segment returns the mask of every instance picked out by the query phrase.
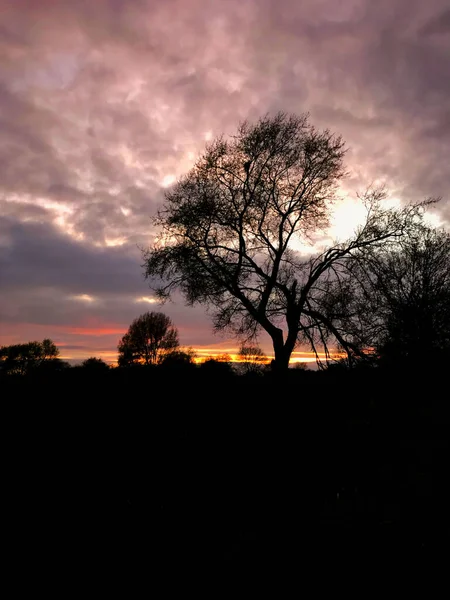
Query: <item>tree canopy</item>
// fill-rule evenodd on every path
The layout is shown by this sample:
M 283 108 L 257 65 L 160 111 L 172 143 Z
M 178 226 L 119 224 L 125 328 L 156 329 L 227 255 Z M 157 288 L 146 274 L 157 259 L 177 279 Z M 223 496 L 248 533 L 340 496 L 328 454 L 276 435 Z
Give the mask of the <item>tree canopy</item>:
M 104 372 L 108 371 L 110 367 L 108 365 L 103 359 L 96 357 L 90 357 L 81 362 L 81 366 L 83 369 L 88 370 L 94 372 Z
M 0 371 L 6 374 L 14 374 L 23 375 L 42 367 L 47 363 L 54 362 L 58 357 L 60 352 L 51 339 L 45 339 L 41 342 L 35 341 L 31 342 L 0 347 Z M 60 366 L 62 361 L 57 361 Z
M 274 367 L 280 370 L 287 369 L 292 351 L 299 342 L 308 343 L 315 349 L 319 343 L 328 351 L 329 339 L 335 340 L 349 355 L 362 354 L 363 339 L 345 327 L 350 321 L 345 301 L 351 286 L 347 262 L 363 259 L 369 249 L 392 244 L 407 233 L 420 216 L 423 203 L 397 210 L 386 208 L 383 204 L 385 192 L 371 188 L 360 198 L 367 210 L 366 220 L 349 240 L 332 244 L 322 252 L 306 257 L 300 252 L 300 244 L 312 244 L 314 237 L 324 232 L 329 223 L 332 208 L 337 199 L 337 188 L 345 173 L 343 162 L 345 151 L 343 139 L 327 130 L 318 131 L 309 122 L 308 115 L 279 114 L 261 118 L 256 124 L 242 123 L 232 138 L 219 137 L 209 145 L 191 170 L 166 192 L 164 205 L 154 220 L 162 233 L 153 246 L 144 252 L 146 276 L 161 299 L 165 299 L 176 289 L 181 291 L 188 304 L 202 303 L 211 308 L 215 330 L 229 328 L 239 336 L 251 341 L 263 328 L 272 339 L 275 354 Z
M 142 363 L 146 365 L 154 364 L 158 364 L 170 353 L 178 350 L 179 346 L 178 332 L 169 317 L 160 312 L 146 312 L 133 320 L 126 334 L 123 336 L 118 345 L 119 357 L 119 365 L 124 366 L 134 364 Z

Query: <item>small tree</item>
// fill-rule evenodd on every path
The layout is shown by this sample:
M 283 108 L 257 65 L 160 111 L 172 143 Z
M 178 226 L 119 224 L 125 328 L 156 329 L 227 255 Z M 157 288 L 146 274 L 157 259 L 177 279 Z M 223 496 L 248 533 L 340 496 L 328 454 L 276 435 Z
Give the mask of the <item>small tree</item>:
M 260 373 L 263 367 L 268 361 L 267 357 L 259 346 L 255 345 L 248 345 L 244 343 L 240 346 L 238 354 L 240 370 L 245 374 L 252 373 Z
M 306 362 L 302 362 L 298 361 L 294 363 L 293 368 L 297 371 L 306 371 L 308 370 L 308 366 Z
M 82 368 L 90 371 L 91 372 L 108 372 L 109 368 L 108 364 L 100 358 L 94 357 L 90 357 L 84 360 L 81 364 Z
M 123 366 L 140 363 L 147 365 L 154 364 L 159 364 L 167 354 L 176 351 L 179 347 L 178 333 L 170 318 L 161 312 L 147 312 L 133 320 L 127 332 L 120 341 L 118 346 L 119 356 L 119 365 Z
M 326 349 L 330 335 L 350 354 L 361 353 L 361 348 L 352 331 L 345 330 L 343 312 L 348 284 L 345 263 L 349 257 L 362 259 L 367 248 L 384 244 L 403 235 L 420 212 L 420 206 L 411 206 L 401 210 L 390 210 L 383 207 L 384 192 L 370 189 L 362 199 L 367 208 L 367 220 L 348 241 L 334 244 L 311 258 L 303 258 L 296 243 L 309 243 L 328 226 L 337 186 L 344 175 L 343 160 L 345 150 L 343 140 L 326 130 L 321 132 L 309 124 L 308 116 L 289 116 L 280 112 L 274 118 L 264 117 L 254 125 L 244 122 L 230 141 L 220 137 L 210 144 L 192 169 L 171 189 L 166 192 L 166 203 L 154 222 L 162 228 L 162 238 L 144 254 L 146 276 L 158 282 L 153 286 L 162 301 L 175 289 L 181 290 L 188 304 L 202 303 L 213 309 L 214 326 L 217 331 L 226 328 L 247 339 L 255 338 L 262 328 L 271 336 L 275 355 L 274 366 L 279 371 L 287 370 L 292 352 L 299 341 L 308 343 L 314 348 L 320 342 Z M 332 307 L 327 302 L 329 292 L 339 289 L 340 295 Z

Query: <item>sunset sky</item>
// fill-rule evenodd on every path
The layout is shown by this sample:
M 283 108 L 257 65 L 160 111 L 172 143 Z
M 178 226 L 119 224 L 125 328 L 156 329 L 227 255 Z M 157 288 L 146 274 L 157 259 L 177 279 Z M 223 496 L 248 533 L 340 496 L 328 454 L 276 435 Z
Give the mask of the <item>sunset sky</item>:
M 450 224 L 450 11 L 447 0 L 0 0 L 0 345 L 52 338 L 66 359 L 74 361 L 95 355 L 114 362 L 118 341 L 134 318 L 148 310 L 164 310 L 179 329 L 181 344 L 199 349 L 203 354 L 232 352 L 238 345 L 231 337 L 214 335 L 204 307 L 186 308 L 180 298 L 160 309 L 143 277 L 140 248 L 150 245 L 155 235 L 150 221 L 162 200 L 164 189 L 190 168 L 207 141 L 222 133 L 232 134 L 242 119 L 255 120 L 266 113 L 309 111 L 313 125 L 342 135 L 348 147 L 346 165 L 349 173 L 341 192 L 348 200 L 336 215 L 333 234 L 343 236 L 358 218 L 354 195 L 371 183 L 385 182 L 394 202 L 417 201 L 433 195 L 443 199 L 433 210 L 433 223 Z M 262 338 L 263 349 L 270 352 L 270 344 Z

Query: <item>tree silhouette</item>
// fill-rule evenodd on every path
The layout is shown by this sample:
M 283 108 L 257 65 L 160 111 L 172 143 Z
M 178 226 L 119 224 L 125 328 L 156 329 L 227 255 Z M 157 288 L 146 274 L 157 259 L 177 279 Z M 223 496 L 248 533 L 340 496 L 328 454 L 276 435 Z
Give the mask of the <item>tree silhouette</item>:
M 175 368 L 182 368 L 191 367 L 195 365 L 196 353 L 192 348 L 187 348 L 181 349 L 175 349 L 170 352 L 165 354 L 162 358 L 161 363 L 164 367 Z
M 287 369 L 292 352 L 299 341 L 308 342 L 314 349 L 318 342 L 326 346 L 330 335 L 350 354 L 360 353 L 361 349 L 351 333 L 343 328 L 342 308 L 345 304 L 345 276 L 340 272 L 347 258 L 362 256 L 368 247 L 384 243 L 403 234 L 419 212 L 419 205 L 395 211 L 383 208 L 381 201 L 385 196 L 381 190 L 368 190 L 362 199 L 367 209 L 366 221 L 349 241 L 335 244 L 308 260 L 300 254 L 298 243 L 311 243 L 329 224 L 330 210 L 336 198 L 336 188 L 344 174 L 343 161 L 345 150 L 343 140 L 327 131 L 318 132 L 309 122 L 307 115 L 298 116 L 281 113 L 272 118 L 266 116 L 253 125 L 245 122 L 238 128 L 237 135 L 228 140 L 220 137 L 210 144 L 195 165 L 165 196 L 165 205 L 154 221 L 161 229 L 161 238 L 144 253 L 146 275 L 162 301 L 176 288 L 182 292 L 188 304 L 203 303 L 212 309 L 215 330 L 228 329 L 251 340 L 263 328 L 271 337 L 275 353 L 274 368 L 282 371 Z M 332 307 L 326 302 L 330 288 L 341 290 L 340 300 Z
M 212 376 L 232 376 L 234 373 L 230 356 L 226 354 L 224 354 L 214 357 L 209 357 L 199 364 L 200 371 L 207 375 Z
M 408 236 L 401 239 L 396 248 L 388 250 L 381 248 L 368 255 L 365 264 L 356 264 L 352 272 L 359 285 L 356 297 L 360 304 L 359 319 L 366 329 L 367 342 L 375 348 L 377 356 L 387 363 L 399 364 L 403 363 L 420 364 L 426 354 L 430 359 L 450 351 L 450 235 L 444 231 L 434 229 L 421 225 Z
M 17 374 L 22 375 L 27 374 L 36 369 L 43 368 L 45 364 L 51 362 L 54 367 L 62 364 L 62 361 L 58 361 L 59 350 L 53 342 L 49 339 L 45 339 L 41 342 L 35 341 L 26 343 L 0 347 L 0 371 L 6 374 Z
M 81 362 L 81 367 L 90 371 L 91 372 L 106 372 L 110 369 L 107 363 L 101 359 L 96 357 L 90 357 Z
M 307 371 L 308 369 L 308 364 L 305 362 L 303 362 L 297 361 L 293 366 L 294 369 L 298 371 Z
M 140 363 L 147 365 L 160 363 L 167 354 L 179 349 L 178 333 L 170 318 L 161 312 L 146 312 L 134 320 L 131 324 L 127 332 L 120 341 L 118 346 L 119 356 L 119 366 L 123 366 Z
M 238 352 L 240 369 L 244 374 L 253 373 L 260 373 L 264 364 L 268 363 L 268 359 L 260 347 L 256 345 L 251 345 L 243 343 L 240 347 Z

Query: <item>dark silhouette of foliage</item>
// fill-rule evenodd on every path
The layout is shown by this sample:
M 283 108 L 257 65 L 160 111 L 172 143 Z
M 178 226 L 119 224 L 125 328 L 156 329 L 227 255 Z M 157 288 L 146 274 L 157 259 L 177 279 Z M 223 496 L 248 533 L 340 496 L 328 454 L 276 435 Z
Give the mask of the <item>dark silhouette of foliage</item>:
M 417 236 L 404 240 L 398 252 L 381 258 L 377 262 L 377 278 L 376 289 L 381 298 L 383 323 L 384 327 L 378 340 L 377 349 L 382 358 L 394 365 L 406 362 L 421 364 L 425 355 L 431 360 L 450 350 L 450 236 L 447 232 L 428 229 L 423 229 Z
M 280 113 L 272 118 L 266 116 L 253 125 L 245 121 L 230 140 L 220 137 L 210 144 L 190 172 L 166 193 L 164 206 L 154 221 L 161 229 L 161 238 L 144 255 L 146 276 L 157 282 L 153 287 L 163 301 L 177 288 L 182 292 L 188 304 L 202 303 L 212 308 L 215 330 L 229 328 L 238 335 L 252 340 L 262 328 L 271 336 L 275 354 L 274 365 L 277 370 L 286 371 L 293 350 L 299 341 L 310 344 L 314 350 L 319 343 L 328 351 L 328 339 L 336 340 L 350 354 L 362 353 L 360 341 L 347 329 L 346 300 L 349 283 L 346 273 L 346 259 L 363 258 L 367 249 L 386 244 L 404 234 L 420 214 L 421 206 L 410 206 L 400 210 L 383 209 L 384 191 L 368 190 L 361 199 L 367 207 L 367 219 L 350 240 L 332 245 L 318 255 L 305 259 L 296 248 L 296 242 L 311 243 L 328 225 L 337 186 L 344 175 L 344 141 L 327 130 L 319 132 L 309 123 L 307 115 L 297 116 Z
M 13 374 L 24 375 L 41 368 L 44 368 L 48 363 L 52 362 L 52 368 L 58 366 L 62 369 L 62 361 L 58 362 L 59 350 L 53 342 L 49 339 L 45 339 L 41 342 L 36 341 L 20 344 L 0 347 L 0 371 L 6 374 Z
M 161 312 L 147 312 L 134 320 L 131 324 L 127 332 L 120 341 L 118 346 L 119 356 L 118 362 L 120 366 L 128 366 L 133 364 L 142 363 L 146 365 L 152 365 L 159 364 L 168 354 L 178 350 L 179 346 L 178 333 L 170 318 Z
M 31 372 L 41 375 L 51 376 L 52 374 L 56 374 L 61 373 L 67 370 L 72 368 L 69 362 L 62 360 L 58 358 L 48 358 L 40 363 L 39 366 L 35 367 Z
M 109 367 L 107 363 L 101 359 L 96 357 L 90 357 L 81 363 L 81 367 L 90 371 L 101 372 L 105 372 L 109 370 Z
M 191 348 L 185 348 L 183 349 L 174 350 L 164 355 L 161 361 L 161 366 L 165 368 L 176 369 L 187 369 L 195 366 L 195 361 L 196 355 L 195 351 Z
M 365 261 L 358 261 L 352 266 L 353 294 L 348 296 L 349 314 L 352 314 L 354 330 L 360 328 L 367 347 L 371 349 L 366 358 L 370 361 L 399 367 L 406 364 L 419 365 L 425 356 L 430 360 L 438 359 L 450 350 L 450 235 L 443 231 L 419 225 L 409 235 L 401 238 L 395 246 L 377 248 L 366 255 Z
M 293 368 L 298 371 L 307 371 L 308 369 L 308 365 L 306 362 L 302 362 L 299 361 L 295 362 L 292 368 Z
M 208 376 L 212 376 L 216 375 L 221 376 L 230 376 L 234 374 L 234 372 L 230 357 L 226 355 L 222 355 L 216 358 L 210 357 L 203 361 L 199 366 L 200 371 Z

